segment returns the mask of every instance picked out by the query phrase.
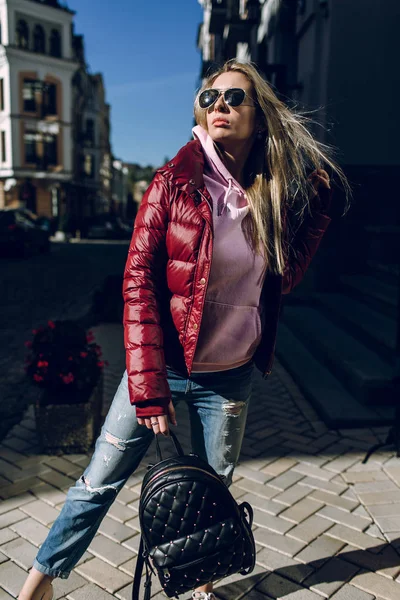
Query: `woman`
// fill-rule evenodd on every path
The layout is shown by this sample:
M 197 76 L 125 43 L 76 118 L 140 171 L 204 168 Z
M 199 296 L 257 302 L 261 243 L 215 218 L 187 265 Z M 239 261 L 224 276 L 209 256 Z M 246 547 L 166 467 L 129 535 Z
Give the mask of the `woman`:
M 301 280 L 329 223 L 330 184 L 328 174 L 320 167 L 327 164 L 347 186 L 344 176 L 309 133 L 300 117 L 293 114 L 279 99 L 251 65 L 231 61 L 206 81 L 195 102 L 194 140 L 187 144 L 170 163 L 158 170 L 142 202 L 136 221 L 124 276 L 124 324 L 127 367 L 111 407 L 90 464 L 80 480 L 70 489 L 63 509 L 38 554 L 36 562 L 19 596 L 20 600 L 51 598 L 51 582 L 54 577 L 67 577 L 91 541 L 112 502 L 143 457 L 155 433 L 168 434 L 170 423 L 176 425 L 174 404 L 182 399 L 187 402 L 190 415 L 193 451 L 207 460 L 230 484 L 241 446 L 251 391 L 251 377 L 254 363 L 267 377 L 272 365 L 281 294 L 289 292 Z M 194 592 L 193 597 L 211 600 L 213 596 L 211 583 Z

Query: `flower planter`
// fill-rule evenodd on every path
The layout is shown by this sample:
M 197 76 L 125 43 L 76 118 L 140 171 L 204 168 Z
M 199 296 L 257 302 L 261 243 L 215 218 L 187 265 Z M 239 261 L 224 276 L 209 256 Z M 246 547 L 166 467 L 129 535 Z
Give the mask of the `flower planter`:
M 36 425 L 42 447 L 43 452 L 48 454 L 73 453 L 85 453 L 92 447 L 98 435 L 100 427 L 103 392 L 103 378 L 101 374 L 89 397 L 80 403 L 52 403 L 47 391 L 39 398 L 35 405 Z

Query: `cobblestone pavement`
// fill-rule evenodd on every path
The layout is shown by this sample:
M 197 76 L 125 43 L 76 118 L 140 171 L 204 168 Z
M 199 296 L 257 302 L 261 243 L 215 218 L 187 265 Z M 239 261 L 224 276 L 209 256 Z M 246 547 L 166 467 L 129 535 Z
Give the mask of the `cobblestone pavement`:
M 107 275 L 122 273 L 128 250 L 128 244 L 98 242 L 94 244 L 53 244 L 49 254 L 33 256 L 28 259 L 0 258 L 1 295 L 0 299 L 0 440 L 4 430 L 7 430 L 7 419 L 14 423 L 14 416 L 20 417 L 20 406 L 26 407 L 27 397 L 32 391 L 27 384 L 23 369 L 26 350 L 24 342 L 32 337 L 31 330 L 51 319 L 73 319 L 85 315 L 90 309 L 93 291 L 101 286 Z
M 236 469 L 232 491 L 237 499 L 250 501 L 254 508 L 254 531 L 257 547 L 257 567 L 248 577 L 234 576 L 220 582 L 215 591 L 221 600 L 247 598 L 251 600 L 283 599 L 288 600 L 319 600 L 326 598 L 337 600 L 397 600 L 400 595 L 400 462 L 391 452 L 377 452 L 365 466 L 360 463 L 370 445 L 385 438 L 386 429 L 328 431 L 301 395 L 293 382 L 280 365 L 276 364 L 273 374 L 266 382 L 256 376 L 253 397 L 240 464 Z M 62 506 L 67 488 L 77 479 L 90 459 L 87 455 L 46 456 L 41 454 L 37 444 L 33 417 L 30 409 L 20 424 L 11 431 L 0 447 L 0 481 L 2 502 L 0 508 L 0 600 L 9 600 L 17 595 L 39 547 Z M 130 478 L 103 522 L 96 537 L 68 580 L 56 580 L 55 599 L 86 600 L 130 599 L 132 578 L 139 541 L 139 526 L 137 512 L 141 478 L 149 458 L 147 457 L 137 472 Z M 105 404 L 109 404 L 124 367 L 121 327 L 113 325 L 102 325 L 94 331 L 110 364 L 105 374 Z M 179 436 L 188 450 L 189 430 L 185 407 L 178 408 Z M 154 597 L 158 600 L 164 597 L 155 581 Z

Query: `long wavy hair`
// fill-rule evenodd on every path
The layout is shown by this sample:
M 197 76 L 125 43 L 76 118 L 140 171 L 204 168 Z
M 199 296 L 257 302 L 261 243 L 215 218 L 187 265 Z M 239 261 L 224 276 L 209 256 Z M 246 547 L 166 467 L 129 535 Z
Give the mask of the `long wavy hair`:
M 195 99 L 194 111 L 196 123 L 207 130 L 207 111 L 199 107 L 198 98 L 203 90 L 211 87 L 216 79 L 223 73 L 234 71 L 242 73 L 253 86 L 253 97 L 257 100 L 258 122 L 264 133 L 255 140 L 244 168 L 244 185 L 250 208 L 249 213 L 242 223 L 247 240 L 255 252 L 263 254 L 266 260 L 266 270 L 279 274 L 283 273 L 291 237 L 301 224 L 307 211 L 311 211 L 311 202 L 312 190 L 307 178 L 314 169 L 325 168 L 340 181 L 345 192 L 347 206 L 351 194 L 350 187 L 342 170 L 332 157 L 333 152 L 332 148 L 316 140 L 310 132 L 313 121 L 308 117 L 295 113 L 278 98 L 271 87 L 260 75 L 252 64 L 239 62 L 234 59 L 229 61 L 205 80 Z M 283 214 L 288 211 L 285 230 L 283 224 Z M 287 207 L 292 210 L 284 211 Z

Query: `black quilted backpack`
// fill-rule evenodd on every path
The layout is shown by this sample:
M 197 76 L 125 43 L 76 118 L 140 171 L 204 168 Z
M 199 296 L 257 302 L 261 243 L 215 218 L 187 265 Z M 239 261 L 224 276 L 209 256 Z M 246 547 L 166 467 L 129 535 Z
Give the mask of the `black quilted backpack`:
M 151 573 L 157 574 L 166 596 L 174 597 L 207 583 L 223 578 L 234 573 L 248 574 L 253 570 L 255 563 L 255 545 L 251 529 L 253 514 L 250 504 L 244 502 L 238 505 L 221 478 L 208 463 L 193 454 L 185 455 L 175 435 L 170 433 L 178 455 L 162 460 L 158 439 L 155 435 L 158 463 L 150 467 L 143 480 L 139 508 L 139 516 L 142 534 L 133 587 L 133 600 L 139 600 L 140 582 L 144 563 L 146 567 L 145 600 L 149 600 L 151 593 Z

